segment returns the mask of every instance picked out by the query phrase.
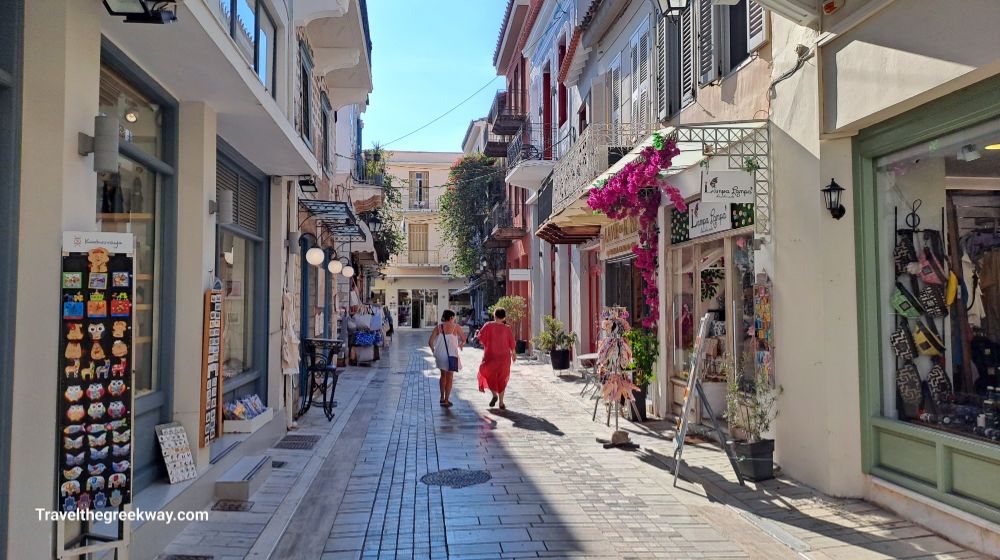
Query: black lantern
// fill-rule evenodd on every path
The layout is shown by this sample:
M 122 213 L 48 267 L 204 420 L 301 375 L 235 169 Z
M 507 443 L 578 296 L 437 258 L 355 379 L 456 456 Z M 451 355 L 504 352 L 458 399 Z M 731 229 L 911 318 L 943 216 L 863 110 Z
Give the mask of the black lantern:
M 669 18 L 676 19 L 686 10 L 689 4 L 689 0 L 657 0 L 661 13 Z
M 172 22 L 177 19 L 174 11 L 166 9 L 162 6 L 175 3 L 176 0 L 103 0 L 104 5 L 109 14 L 116 16 L 124 16 L 125 23 L 143 23 L 162 24 Z
M 377 212 L 372 211 L 369 216 L 366 222 L 369 228 L 373 235 L 378 234 L 381 229 L 382 223 L 381 219 L 378 216 Z
M 846 211 L 845 207 L 840 202 L 842 193 L 845 189 L 838 184 L 831 178 L 831 183 L 827 186 L 821 189 L 826 207 L 830 212 L 833 218 L 839 220 L 845 215 Z

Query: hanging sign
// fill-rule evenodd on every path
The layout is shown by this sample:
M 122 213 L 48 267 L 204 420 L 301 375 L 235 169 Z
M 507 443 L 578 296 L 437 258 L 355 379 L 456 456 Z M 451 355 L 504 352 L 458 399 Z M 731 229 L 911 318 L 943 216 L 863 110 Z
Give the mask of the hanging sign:
M 702 202 L 717 203 L 754 203 L 754 181 L 752 172 L 740 170 L 721 170 L 717 171 L 705 171 L 702 176 L 701 197 Z
M 203 359 L 201 413 L 201 427 L 199 439 L 199 447 L 204 447 L 217 438 L 221 430 L 222 404 L 222 386 L 221 365 L 223 326 L 223 290 L 213 289 L 205 292 L 203 331 Z
M 58 508 L 62 511 L 115 508 L 131 502 L 132 474 L 132 454 L 131 445 L 134 378 L 130 360 L 133 347 L 132 324 L 134 265 L 133 261 L 134 241 L 132 234 L 89 232 L 64 232 L 61 280 L 62 320 L 59 348 L 60 361 L 57 405 L 57 484 Z
M 611 260 L 623 256 L 632 254 L 632 249 L 639 244 L 639 222 L 637 217 L 630 217 L 623 220 L 606 225 L 601 228 L 600 243 L 600 253 L 602 260 Z
M 691 239 L 732 229 L 732 222 L 729 203 L 711 203 L 698 200 L 688 204 L 689 235 Z

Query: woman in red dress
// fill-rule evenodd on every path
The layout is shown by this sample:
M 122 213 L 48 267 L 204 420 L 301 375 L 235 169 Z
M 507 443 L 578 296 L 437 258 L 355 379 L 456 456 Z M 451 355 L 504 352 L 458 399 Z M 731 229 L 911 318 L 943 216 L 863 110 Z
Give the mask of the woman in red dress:
M 511 329 L 504 322 L 506 315 L 505 309 L 497 308 L 494 312 L 494 321 L 486 324 L 480 329 L 478 337 L 484 348 L 484 356 L 478 372 L 479 390 L 484 393 L 486 388 L 490 389 L 492 396 L 489 406 L 493 407 L 499 399 L 499 409 L 506 409 L 504 401 L 504 393 L 509 379 L 511 364 L 516 360 L 515 342 Z

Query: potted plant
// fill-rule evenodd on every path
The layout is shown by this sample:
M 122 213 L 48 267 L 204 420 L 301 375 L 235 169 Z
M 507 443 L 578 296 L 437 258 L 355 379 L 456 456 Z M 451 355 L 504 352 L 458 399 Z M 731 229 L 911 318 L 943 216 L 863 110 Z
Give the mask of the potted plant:
M 543 331 L 536 337 L 532 341 L 536 349 L 549 352 L 552 368 L 557 371 L 570 369 L 570 350 L 578 341 L 576 333 L 566 331 L 564 323 L 547 314 L 543 319 L 544 325 Z
M 777 415 L 776 402 L 782 391 L 780 386 L 772 388 L 767 371 L 761 367 L 753 376 L 747 376 L 735 371 L 728 380 L 726 396 L 726 419 L 729 423 L 730 434 L 733 439 L 728 442 L 737 458 L 737 465 L 742 475 L 749 480 L 758 481 L 773 478 L 773 462 L 774 440 L 764 439 L 763 435 L 770 430 L 773 421 Z
M 635 395 L 635 403 L 639 416 L 638 421 L 645 422 L 647 418 L 646 409 L 646 399 L 649 384 L 655 379 L 654 366 L 658 356 L 658 341 L 656 331 L 642 328 L 635 328 L 624 335 L 632 351 L 632 360 L 631 369 L 633 373 L 633 383 L 641 389 Z
M 515 337 L 516 343 L 516 354 L 524 354 L 527 350 L 527 341 L 519 338 L 520 334 L 519 325 L 526 315 L 527 307 L 525 299 L 521 296 L 504 296 L 499 298 L 495 304 L 488 309 L 489 314 L 492 318 L 493 313 L 496 308 L 503 308 L 506 312 L 506 318 L 511 327 Z

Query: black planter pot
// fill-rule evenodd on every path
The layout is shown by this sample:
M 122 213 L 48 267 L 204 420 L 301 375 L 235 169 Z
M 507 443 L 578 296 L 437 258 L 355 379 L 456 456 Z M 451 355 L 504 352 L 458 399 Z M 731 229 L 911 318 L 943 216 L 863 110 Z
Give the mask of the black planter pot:
M 738 469 L 744 478 L 754 481 L 768 480 L 774 478 L 773 469 L 773 462 L 774 440 L 765 439 L 754 443 L 749 443 L 741 441 L 730 441 L 731 448 L 736 456 Z
M 517 354 L 525 354 L 527 350 L 527 340 L 516 340 L 515 350 Z
M 570 369 L 570 350 L 565 349 L 563 350 L 554 350 L 550 351 L 550 356 L 552 368 L 554 370 L 566 370 Z

